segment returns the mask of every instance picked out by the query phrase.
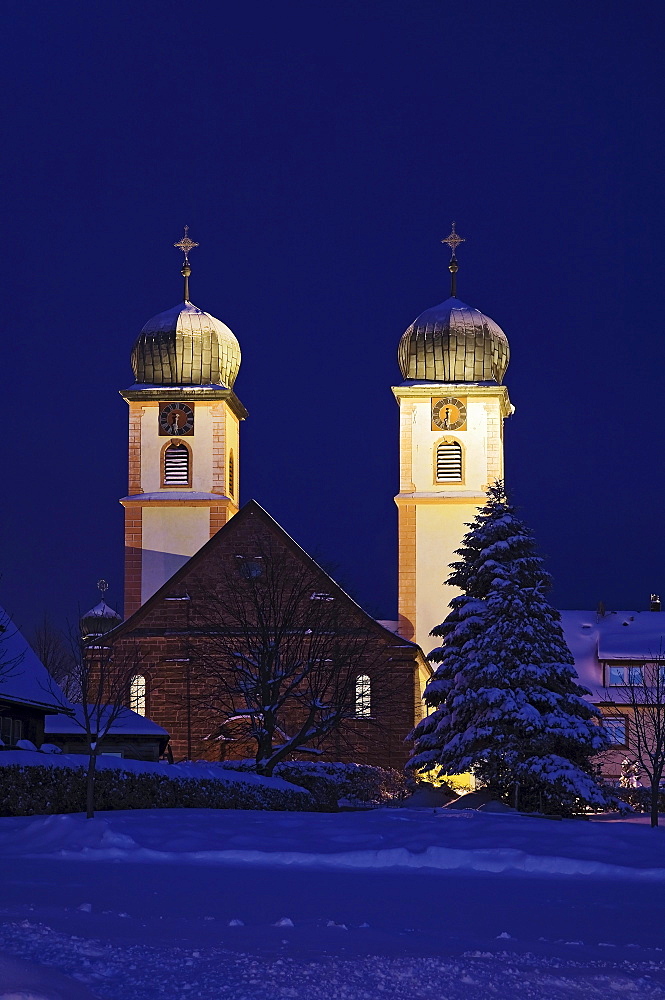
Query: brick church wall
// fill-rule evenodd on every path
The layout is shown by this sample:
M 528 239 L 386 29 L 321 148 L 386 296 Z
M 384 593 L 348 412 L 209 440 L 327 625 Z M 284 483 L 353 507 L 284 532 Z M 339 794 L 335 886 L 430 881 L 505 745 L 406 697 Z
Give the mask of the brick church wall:
M 147 603 L 108 637 L 120 653 L 131 648 L 138 651 L 141 673 L 147 678 L 147 716 L 170 732 L 174 758 L 237 759 L 254 754 L 251 742 L 215 739 L 224 720 L 211 704 L 211 687 L 200 664 L 211 651 L 210 629 L 201 626 L 215 594 L 228 585 L 239 559 L 256 557 L 257 541 L 269 543 L 297 573 L 304 564 L 312 575 L 312 590 L 333 594 L 348 624 L 368 637 L 356 673 L 367 673 L 371 680 L 371 720 L 362 718 L 351 719 L 343 733 L 332 733 L 321 746 L 323 760 L 351 761 L 401 768 L 409 754 L 403 740 L 415 724 L 418 700 L 417 647 L 377 624 L 335 585 L 257 504 L 248 504 L 233 518 Z M 296 724 L 297 718 L 286 719 L 286 725 Z

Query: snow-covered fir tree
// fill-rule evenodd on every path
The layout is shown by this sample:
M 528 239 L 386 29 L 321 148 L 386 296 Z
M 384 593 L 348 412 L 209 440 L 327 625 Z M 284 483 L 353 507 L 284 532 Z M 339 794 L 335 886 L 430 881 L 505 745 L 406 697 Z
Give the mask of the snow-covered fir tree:
M 512 798 L 519 787 L 522 806 L 568 812 L 581 802 L 602 805 L 607 797 L 594 778 L 593 756 L 606 746 L 606 737 L 598 722 L 601 713 L 583 698 L 589 692 L 577 682 L 572 655 L 566 644 L 557 613 L 544 598 L 551 581 L 536 550 L 533 535 L 516 514 L 500 482 L 488 489 L 488 502 L 479 511 L 464 538 L 447 582 L 464 591 L 450 602 L 450 614 L 431 634 L 443 638 L 443 644 L 429 655 L 437 668 L 425 691 L 426 702 L 435 709 L 411 733 L 416 749 L 408 767 L 416 772 L 438 767 L 450 775 L 473 769 L 479 779 L 505 798 Z

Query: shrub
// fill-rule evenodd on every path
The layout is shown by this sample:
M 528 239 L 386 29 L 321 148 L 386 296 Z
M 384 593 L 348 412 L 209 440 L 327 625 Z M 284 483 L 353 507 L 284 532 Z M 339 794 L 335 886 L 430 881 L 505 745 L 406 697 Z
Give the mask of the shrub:
M 352 763 L 339 763 L 292 761 L 278 764 L 273 772 L 275 776 L 306 789 L 310 792 L 319 808 L 325 810 L 337 810 L 339 799 L 347 799 L 352 805 L 367 806 L 383 805 L 403 798 L 408 794 L 407 781 L 402 771 Z M 255 771 L 254 760 L 240 761 L 227 761 L 220 764 L 221 768 L 251 772 Z
M 627 804 L 633 808 L 636 812 L 645 813 L 649 813 L 651 809 L 651 788 L 640 786 L 635 788 L 629 788 L 613 787 L 612 792 L 618 800 Z M 659 789 L 658 807 L 658 811 L 665 814 L 665 788 Z
M 312 809 L 312 797 L 300 789 L 276 789 L 266 785 L 212 778 L 172 778 L 162 774 L 140 773 L 105 768 L 98 771 L 95 780 L 95 806 L 97 810 L 111 810 L 157 808 L 190 808 L 280 810 L 290 811 Z M 7 765 L 0 767 L 0 816 L 11 816 L 78 812 L 85 810 L 86 786 L 85 767 L 63 767 Z

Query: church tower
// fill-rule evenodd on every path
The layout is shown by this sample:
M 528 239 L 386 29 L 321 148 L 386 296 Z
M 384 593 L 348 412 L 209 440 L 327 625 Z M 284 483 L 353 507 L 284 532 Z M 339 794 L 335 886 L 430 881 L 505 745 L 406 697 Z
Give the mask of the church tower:
M 399 583 L 398 606 L 400 634 L 419 643 L 426 654 L 438 643 L 430 638 L 430 630 L 444 619 L 448 602 L 457 592 L 444 583 L 468 523 L 485 500 L 487 486 L 504 476 L 503 445 L 503 421 L 514 411 L 502 382 L 510 358 L 507 337 L 494 321 L 457 298 L 456 281 L 457 270 L 456 249 L 463 240 L 456 234 L 454 222 L 451 234 L 444 242 L 451 246 L 451 296 L 441 304 L 423 312 L 404 333 L 399 344 L 398 359 L 404 382 L 392 389 L 400 408 L 400 488 L 397 496 L 399 535 Z
M 238 510 L 239 484 L 239 422 L 248 415 L 233 390 L 241 359 L 239 343 L 226 325 L 189 301 L 190 253 L 198 244 L 189 239 L 186 226 L 184 238 L 174 245 L 183 252 L 184 302 L 146 322 L 131 352 L 135 384 L 121 394 L 129 406 L 129 494 L 120 501 L 125 509 L 125 617 L 133 613 Z

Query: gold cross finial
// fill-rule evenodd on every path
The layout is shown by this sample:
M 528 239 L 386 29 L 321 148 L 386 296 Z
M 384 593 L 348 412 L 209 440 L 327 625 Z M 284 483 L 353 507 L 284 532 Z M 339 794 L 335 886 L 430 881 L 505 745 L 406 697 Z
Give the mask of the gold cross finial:
M 174 247 L 181 250 L 184 254 L 184 259 L 183 266 L 181 270 L 184 280 L 184 301 L 189 303 L 189 278 L 191 271 L 188 255 L 191 250 L 200 245 L 188 238 L 188 232 L 189 228 L 186 224 L 184 228 L 184 236 L 179 242 L 174 243 Z
M 451 247 L 451 258 L 449 264 L 449 270 L 451 274 L 451 297 L 456 298 L 457 294 L 456 277 L 458 269 L 458 265 L 456 257 L 456 249 L 465 239 L 461 237 L 456 233 L 455 226 L 455 222 L 453 221 L 450 235 L 441 242 Z
M 200 245 L 188 238 L 189 225 L 184 227 L 184 237 L 178 242 L 174 243 L 174 247 L 180 249 L 184 254 L 184 262 L 189 264 L 188 255 L 191 250 Z
M 450 234 L 447 238 L 442 240 L 441 242 L 450 246 L 452 253 L 452 257 L 455 258 L 456 254 L 456 250 L 460 243 L 465 242 L 465 239 L 460 237 L 456 232 L 455 227 L 456 224 L 453 220 L 452 225 L 452 229 Z

